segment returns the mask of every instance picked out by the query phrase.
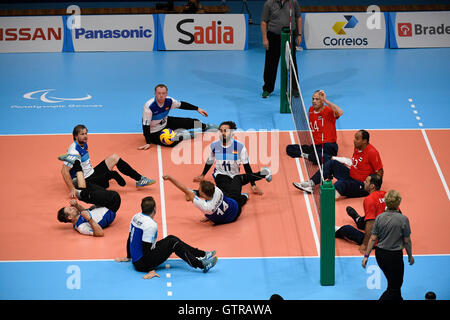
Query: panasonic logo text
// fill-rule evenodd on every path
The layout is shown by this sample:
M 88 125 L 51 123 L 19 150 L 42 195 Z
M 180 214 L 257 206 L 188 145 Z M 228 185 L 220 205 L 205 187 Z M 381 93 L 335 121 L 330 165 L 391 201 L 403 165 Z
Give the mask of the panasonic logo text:
M 148 29 L 144 29 L 144 27 L 140 25 L 139 29 L 126 29 L 118 30 L 120 29 L 110 30 L 109 29 L 103 30 L 87 30 L 83 28 L 75 29 L 75 38 L 77 39 L 81 38 L 88 39 L 102 39 L 135 38 L 148 38 L 152 37 L 152 30 Z

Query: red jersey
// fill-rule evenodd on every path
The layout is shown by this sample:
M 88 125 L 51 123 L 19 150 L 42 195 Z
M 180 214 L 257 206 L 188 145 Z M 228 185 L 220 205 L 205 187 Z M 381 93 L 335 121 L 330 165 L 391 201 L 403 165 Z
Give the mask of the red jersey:
M 368 176 L 383 168 L 382 162 L 379 154 L 377 150 L 369 143 L 364 150 L 360 151 L 355 147 L 354 152 L 352 158 L 352 165 L 350 168 L 350 177 L 354 179 L 359 181 L 364 182 L 367 177 Z
M 309 122 L 310 128 L 312 132 L 313 138 L 316 145 L 324 143 L 334 143 L 337 141 L 336 128 L 335 124 L 337 119 L 333 110 L 329 106 L 325 106 L 319 113 L 315 113 L 313 105 L 309 109 Z M 321 136 L 323 132 L 323 137 Z
M 384 198 L 386 193 L 387 192 L 379 190 L 377 191 L 373 191 L 370 195 L 365 198 L 363 204 L 365 215 L 365 220 L 372 220 L 376 219 L 377 216 L 382 213 L 386 211 L 386 206 Z

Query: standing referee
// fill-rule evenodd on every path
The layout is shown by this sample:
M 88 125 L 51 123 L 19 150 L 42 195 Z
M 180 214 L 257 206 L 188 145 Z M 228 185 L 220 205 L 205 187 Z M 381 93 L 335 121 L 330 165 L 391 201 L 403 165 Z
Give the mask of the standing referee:
M 382 300 L 403 300 L 401 293 L 401 287 L 403 283 L 404 270 L 403 253 L 403 248 L 405 248 L 408 255 L 408 260 L 410 265 L 414 264 L 414 259 L 412 255 L 412 244 L 410 236 L 411 232 L 408 218 L 398 211 L 399 206 L 402 198 L 397 190 L 389 190 L 385 196 L 385 201 L 387 209 L 384 213 L 380 214 L 376 219 L 372 229 L 372 234 L 365 254 L 362 263 L 363 268 L 366 268 L 367 261 L 374 244 L 378 241 L 375 251 L 376 260 L 387 279 L 388 285 L 386 290 L 379 299 Z
M 264 77 L 264 82 L 262 98 L 267 98 L 274 90 L 281 48 L 281 32 L 283 28 L 290 28 L 290 22 L 294 37 L 294 42 L 291 49 L 294 64 L 297 72 L 296 53 L 296 43 L 300 45 L 302 34 L 302 23 L 300 6 L 296 0 L 292 0 L 293 9 L 293 21 L 290 21 L 290 0 L 267 0 L 264 5 L 261 16 L 261 28 L 263 45 L 266 50 L 265 58 Z M 298 92 L 298 88 L 293 88 L 294 92 Z

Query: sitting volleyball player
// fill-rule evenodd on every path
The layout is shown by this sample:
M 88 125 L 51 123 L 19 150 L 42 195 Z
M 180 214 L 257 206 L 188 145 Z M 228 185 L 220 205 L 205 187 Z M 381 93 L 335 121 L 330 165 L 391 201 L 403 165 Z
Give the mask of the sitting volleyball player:
M 75 161 L 73 167 L 76 171 L 76 175 L 78 182 L 78 188 L 75 193 L 78 199 L 88 203 L 94 204 L 93 208 L 87 209 L 83 208 L 75 199 L 70 200 L 70 206 L 61 208 L 58 212 L 57 220 L 63 223 L 72 223 L 75 230 L 83 234 L 99 237 L 104 236 L 103 229 L 110 225 L 114 220 L 121 203 L 120 195 L 116 191 L 108 190 L 93 184 L 86 186 L 86 182 L 81 168 L 80 161 Z
M 243 185 L 251 181 L 256 181 L 264 178 L 260 175 L 253 175 L 241 174 L 233 177 L 227 192 L 223 192 L 210 181 L 203 180 L 200 182 L 198 190 L 191 190 L 169 175 L 163 176 L 163 179 L 172 183 L 185 194 L 187 201 L 192 201 L 195 207 L 197 207 L 205 216 L 206 220 L 202 221 L 210 221 L 216 224 L 221 224 L 230 223 L 236 221 L 240 215 L 243 207 L 246 203 L 249 197 L 248 193 L 241 193 L 242 185 Z
M 250 165 L 247 151 L 244 145 L 233 138 L 233 132 L 237 128 L 235 123 L 231 121 L 226 121 L 221 123 L 219 127 L 220 135 L 220 139 L 210 144 L 210 153 L 203 170 L 202 174 L 194 178 L 194 182 L 201 182 L 215 161 L 215 168 L 213 173 L 213 177 L 218 188 L 225 194 L 236 194 L 236 189 L 235 184 L 240 182 L 237 180 L 233 182 L 233 177 L 240 175 L 240 165 L 243 164 L 248 181 L 242 179 L 240 184 L 243 185 L 250 182 L 253 193 L 261 195 L 264 193 L 256 186 L 255 181 L 265 178 L 269 183 L 272 178 L 270 169 L 264 166 L 259 173 L 253 173 Z
M 212 129 L 217 129 L 217 126 L 209 124 L 204 124 L 197 119 L 168 116 L 170 110 L 178 108 L 185 110 L 193 110 L 208 118 L 208 113 L 203 109 L 184 101 L 180 101 L 168 96 L 168 89 L 166 85 L 162 84 L 158 84 L 155 88 L 155 96 L 144 104 L 142 118 L 142 122 L 143 134 L 146 141 L 145 145 L 138 147 L 139 150 L 147 150 L 153 144 L 163 145 L 173 147 L 184 139 L 190 139 L 194 137 L 194 131 L 187 132 L 188 129 L 194 129 L 197 123 L 203 132 Z M 170 129 L 166 134 L 173 135 L 169 141 L 159 138 L 164 129 Z
M 181 240 L 176 236 L 170 235 L 158 241 L 157 240 L 157 224 L 154 219 L 156 212 L 156 203 L 153 197 L 148 196 L 142 199 L 141 204 L 141 208 L 142 212 L 136 214 L 132 217 L 126 249 L 127 249 L 127 257 L 119 258 L 115 259 L 116 262 L 127 262 L 131 260 L 136 270 L 148 273 L 142 277 L 145 279 L 150 279 L 159 275 L 154 271 L 157 267 L 168 259 L 173 252 L 192 267 L 202 269 L 204 273 L 208 272 L 218 261 L 215 250 L 206 252 L 192 247 Z

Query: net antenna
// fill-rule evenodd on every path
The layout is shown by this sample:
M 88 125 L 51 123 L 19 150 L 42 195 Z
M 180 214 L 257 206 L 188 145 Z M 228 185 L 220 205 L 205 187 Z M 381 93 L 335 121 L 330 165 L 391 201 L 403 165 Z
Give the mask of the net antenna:
M 244 11 L 247 11 L 248 15 L 248 22 L 249 24 L 253 24 L 252 16 L 247 3 L 247 0 L 242 0 L 241 14 L 242 13 L 244 13 Z
M 286 43 L 286 50 L 285 54 L 286 64 L 288 67 L 289 73 L 289 77 L 293 80 L 295 80 L 295 84 L 297 85 L 298 89 L 299 98 L 301 102 L 302 107 L 300 111 L 304 113 L 305 118 L 307 122 L 308 130 L 307 130 L 312 143 L 312 147 L 314 151 L 315 156 L 317 160 L 320 159 L 318 156 L 317 150 L 315 146 L 314 141 L 308 119 L 308 114 L 306 110 L 298 78 L 297 73 L 295 69 L 290 47 L 289 44 L 289 40 Z M 292 93 L 292 85 L 294 81 L 289 81 L 289 85 L 288 96 L 289 105 L 293 106 Z M 294 124 L 296 128 L 297 136 L 301 147 L 302 141 L 298 134 L 298 133 L 301 128 L 297 128 L 297 124 L 295 120 L 294 111 L 291 106 L 291 111 L 294 118 Z M 321 184 L 324 180 L 323 175 L 322 161 L 317 161 L 318 165 L 318 168 L 320 172 Z M 306 168 L 305 158 L 302 156 L 304 164 Z M 302 148 L 300 148 L 302 153 L 303 154 Z

